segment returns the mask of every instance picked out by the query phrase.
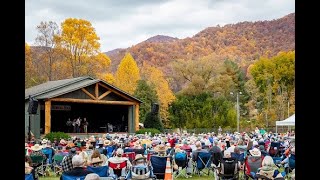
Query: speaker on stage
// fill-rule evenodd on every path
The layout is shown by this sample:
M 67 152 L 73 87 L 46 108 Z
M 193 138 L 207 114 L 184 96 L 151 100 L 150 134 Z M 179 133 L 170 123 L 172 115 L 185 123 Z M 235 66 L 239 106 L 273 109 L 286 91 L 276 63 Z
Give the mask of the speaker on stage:
M 37 100 L 33 98 L 29 98 L 29 102 L 28 111 L 29 114 L 37 114 L 38 104 L 38 100 Z
M 154 114 L 158 114 L 159 110 L 159 105 L 156 103 L 152 103 L 151 108 L 151 114 L 156 115 Z

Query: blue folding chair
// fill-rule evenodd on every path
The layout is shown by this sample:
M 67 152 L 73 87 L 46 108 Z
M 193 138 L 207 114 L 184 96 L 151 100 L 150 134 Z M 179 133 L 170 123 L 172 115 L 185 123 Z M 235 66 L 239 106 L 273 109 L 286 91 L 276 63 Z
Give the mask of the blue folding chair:
M 133 152 L 135 152 L 135 154 L 140 154 L 144 155 L 145 149 L 141 148 L 143 149 L 132 149 Z
M 124 149 L 124 153 L 131 152 L 133 152 L 133 149 L 131 148 L 124 148 L 123 151 Z
M 70 176 L 63 174 L 62 175 L 62 180 L 84 180 L 85 178 L 85 176 Z
M 108 170 L 109 172 L 109 167 L 107 166 L 98 166 L 100 167 L 87 166 L 87 170 L 91 171 L 97 174 L 101 177 L 108 177 L 109 175 Z
M 153 170 L 153 174 L 155 175 L 157 179 L 164 179 L 164 178 L 166 167 L 167 158 L 170 156 L 161 156 L 153 155 L 150 158 L 150 162 Z M 172 162 L 172 158 L 170 157 L 170 161 Z
M 188 178 L 187 171 L 188 161 L 188 157 L 186 153 L 182 152 L 176 152 L 174 156 L 174 160 L 176 164 L 178 167 L 178 171 L 175 175 L 174 173 L 174 178 L 176 178 L 180 176 L 182 176 L 186 178 Z
M 201 173 L 205 173 L 204 170 L 207 169 L 208 171 L 207 175 L 209 175 L 211 168 L 212 156 L 210 152 L 198 152 L 198 154 L 197 158 L 195 162 L 196 162 L 194 170 L 200 177 Z
M 243 153 L 238 154 L 238 153 L 231 152 L 231 157 L 235 159 L 240 162 L 242 163 L 240 164 L 243 164 L 245 160 L 245 154 Z
M 115 147 L 113 146 L 106 146 L 107 154 L 108 159 L 109 158 L 112 157 L 115 150 Z
M 42 152 L 46 155 L 47 159 L 47 161 L 51 166 L 52 162 L 52 158 L 53 150 L 52 148 L 45 148 L 41 150 L 43 151 Z
M 25 174 L 25 180 L 34 180 L 33 175 L 31 174 Z

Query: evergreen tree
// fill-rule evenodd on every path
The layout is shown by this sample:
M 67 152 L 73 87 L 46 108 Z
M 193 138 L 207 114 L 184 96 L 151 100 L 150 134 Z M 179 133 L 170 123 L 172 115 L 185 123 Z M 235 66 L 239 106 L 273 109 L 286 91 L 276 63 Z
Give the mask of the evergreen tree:
M 140 105 L 139 117 L 140 119 L 138 120 L 142 123 L 144 122 L 146 115 L 151 109 L 151 103 L 156 102 L 158 102 L 158 98 L 157 93 L 155 89 L 154 85 L 148 85 L 148 83 L 144 80 L 139 80 L 138 83 L 138 85 L 134 93 L 134 96 L 144 102 Z
M 153 128 L 157 129 L 162 132 L 163 132 L 164 128 L 163 130 L 163 125 L 160 119 L 160 118 L 159 114 L 153 114 L 150 112 L 149 111 L 146 115 L 146 117 L 144 123 L 144 127 L 147 128 Z

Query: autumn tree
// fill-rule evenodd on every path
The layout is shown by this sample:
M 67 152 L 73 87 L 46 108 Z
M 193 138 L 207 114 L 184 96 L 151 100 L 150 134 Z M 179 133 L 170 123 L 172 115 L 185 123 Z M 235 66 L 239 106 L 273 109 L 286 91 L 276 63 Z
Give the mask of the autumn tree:
M 90 61 L 89 59 L 86 68 L 87 66 L 87 75 L 98 78 L 99 77 L 104 76 L 109 72 L 108 70 L 111 64 L 111 60 L 110 59 L 106 54 L 102 53 L 98 53 L 97 55 L 94 55 L 86 58 L 90 58 Z
M 209 93 L 202 93 L 195 95 L 187 95 L 181 94 L 177 95 L 177 99 L 171 104 L 169 108 L 170 116 L 169 115 L 171 126 L 178 128 L 216 128 L 219 126 L 225 127 L 228 126 L 232 128 L 236 128 L 236 113 L 232 102 L 227 100 L 223 95 L 217 98 L 213 98 Z
M 258 87 L 263 99 L 263 110 L 266 115 L 266 122 L 269 124 L 273 123 L 277 119 L 284 119 L 284 115 L 286 110 L 288 110 L 286 103 L 289 102 L 289 112 L 290 110 L 290 102 L 292 98 L 290 96 L 293 94 L 295 78 L 295 54 L 293 50 L 288 52 L 280 52 L 278 55 L 271 58 L 262 58 L 256 62 L 254 64 L 250 69 L 250 72 L 257 87 Z M 294 102 L 291 103 L 294 104 Z
M 111 84 L 115 84 L 116 81 L 114 75 L 111 73 L 104 73 L 106 74 L 102 74 L 99 78 L 106 81 L 107 82 Z
M 31 50 L 30 47 L 26 42 L 25 45 L 25 88 L 28 88 L 36 84 L 36 83 L 33 78 L 35 77 L 35 69 L 33 65 L 31 54 Z
M 159 101 L 158 98 L 157 93 L 153 84 L 151 84 L 149 85 L 146 80 L 139 80 L 138 83 L 138 85 L 134 93 L 134 96 L 144 102 L 140 105 L 139 116 L 139 120 L 142 124 L 144 121 L 147 113 L 151 111 L 151 103 L 154 103 Z
M 129 93 L 129 94 L 133 94 L 136 89 L 138 81 L 139 79 L 140 81 L 140 74 L 139 69 L 134 59 L 131 55 L 130 53 L 127 53 L 121 61 L 116 72 L 116 73 L 115 77 L 116 81 L 115 85 L 119 87 L 121 89 Z
M 41 55 L 41 60 L 46 62 L 40 63 L 43 65 L 43 69 L 45 69 L 46 75 L 49 81 L 53 80 L 53 76 L 54 64 L 57 60 L 59 57 L 58 52 L 56 48 L 56 42 L 55 38 L 60 34 L 60 30 L 58 25 L 54 22 L 52 21 L 48 21 L 50 22 L 41 22 L 36 28 L 38 32 L 38 34 L 35 40 L 36 44 L 36 45 L 40 46 L 43 50 L 43 52 Z
M 174 73 L 173 78 L 175 78 L 177 82 L 183 83 L 185 86 L 183 93 L 191 95 L 212 91 L 216 76 L 219 74 L 219 68 L 222 64 L 221 60 L 214 54 L 212 54 L 209 56 L 203 57 L 199 59 L 193 60 L 192 59 L 188 60 L 179 59 L 171 63 L 172 68 Z
M 170 89 L 168 81 L 166 80 L 164 75 L 162 71 L 155 67 L 151 66 L 146 63 L 144 63 L 141 69 L 142 69 L 142 78 L 151 84 L 153 84 L 157 93 L 157 95 L 159 99 L 160 105 L 159 110 L 160 108 L 160 117 L 163 122 L 164 126 L 167 127 L 169 126 L 168 117 L 168 110 L 169 104 L 175 100 L 175 97 L 171 89 Z
M 90 22 L 83 19 L 69 18 L 64 21 L 61 24 L 62 31 L 60 35 L 56 38 L 59 47 L 67 49 L 68 54 L 66 54 L 71 66 L 72 77 L 76 77 L 88 74 L 89 68 L 87 63 L 91 60 L 90 56 L 94 56 L 99 53 L 100 45 L 101 44 L 97 41 L 101 39 L 97 35 L 95 30 Z

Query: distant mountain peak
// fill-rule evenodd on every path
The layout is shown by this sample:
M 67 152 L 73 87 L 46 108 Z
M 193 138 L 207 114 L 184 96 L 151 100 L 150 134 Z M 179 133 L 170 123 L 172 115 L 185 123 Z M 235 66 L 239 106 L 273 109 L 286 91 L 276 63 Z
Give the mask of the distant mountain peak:
M 151 37 L 144 41 L 145 42 L 170 42 L 175 40 L 179 40 L 180 39 L 164 35 L 158 35 Z

